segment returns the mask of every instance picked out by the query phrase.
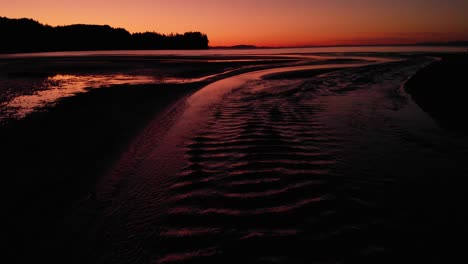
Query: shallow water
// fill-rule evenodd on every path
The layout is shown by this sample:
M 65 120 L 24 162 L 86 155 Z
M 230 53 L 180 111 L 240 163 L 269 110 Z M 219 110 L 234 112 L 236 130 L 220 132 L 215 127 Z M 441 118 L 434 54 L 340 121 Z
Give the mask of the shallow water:
M 54 73 L 44 77 L 39 76 L 33 77 L 27 76 L 0 76 L 0 123 L 12 119 L 20 119 L 35 111 L 43 109 L 48 106 L 52 106 L 64 97 L 69 97 L 94 89 L 119 85 L 127 85 L 150 84 L 154 85 L 204 82 L 241 69 L 247 70 L 266 61 L 261 58 L 244 60 L 240 59 L 234 59 L 212 60 L 208 59 L 186 60 L 187 64 L 204 62 L 209 63 L 219 62 L 228 63 L 249 62 L 248 65 L 233 67 L 211 74 L 205 74 L 200 77 L 185 77 L 177 76 L 185 70 L 181 69 L 179 74 L 171 75 L 170 70 L 174 63 L 184 63 L 177 57 L 170 59 L 161 59 L 157 61 L 167 63 L 166 69 L 159 70 L 151 69 L 143 69 L 128 67 L 128 71 L 134 73 L 127 73 L 116 70 L 103 73 L 96 72 L 86 73 Z M 327 56 L 291 55 L 287 57 L 271 58 L 267 61 L 273 61 L 279 63 L 288 63 L 292 65 L 315 62 L 319 64 L 330 64 L 326 61 L 340 60 L 344 58 L 348 60 L 375 61 L 392 61 L 392 59 L 366 56 Z M 66 58 L 58 59 L 55 63 L 73 63 Z M 145 60 L 142 56 L 139 60 Z
M 403 82 L 434 59 L 422 57 L 405 60 L 352 67 L 313 77 L 291 80 L 275 80 L 261 79 L 265 75 L 304 68 L 285 68 L 246 73 L 219 81 L 205 87 L 172 110 L 167 120 L 159 118 L 145 130 L 109 176 L 98 185 L 93 199 L 84 200 L 79 214 L 95 214 L 85 234 L 81 252 L 83 260 L 119 263 L 329 263 L 363 261 L 390 261 L 409 247 L 416 256 L 427 250 L 426 244 L 448 243 L 431 239 L 430 235 L 446 223 L 436 217 L 424 220 L 424 216 L 440 213 L 445 203 L 453 203 L 449 185 L 440 185 L 440 180 L 457 182 L 457 175 L 466 175 L 467 169 L 458 162 L 468 151 L 466 138 L 455 136 L 442 129 L 414 104 L 402 88 Z M 79 226 L 84 223 L 72 221 L 72 225 Z M 444 195 L 433 195 L 439 189 Z M 447 216 L 455 212 L 443 211 Z
M 141 84 L 154 83 L 158 82 L 157 78 L 143 75 L 107 74 L 99 75 L 89 74 L 85 75 L 57 74 L 42 80 L 36 80 L 38 89 L 31 94 L 12 96 L 12 99 L 0 105 L 1 112 L 0 117 L 0 122 L 6 119 L 20 119 L 42 107 L 48 106 L 56 102 L 61 98 L 73 96 L 79 93 L 85 92 L 89 89 L 94 89 L 102 87 L 107 87 L 113 85 L 119 85 L 126 84 L 130 85 Z M 22 80 L 17 80 L 13 85 L 22 85 Z
M 0 55 L 0 58 L 16 58 L 21 57 L 25 58 L 32 57 L 57 57 L 80 56 L 153 56 L 157 55 L 182 56 L 199 56 L 204 55 L 213 56 L 254 55 L 263 55 L 267 56 L 289 54 L 312 54 L 335 53 L 399 53 L 442 52 L 465 52 L 467 47 L 433 46 L 351 46 L 349 47 L 322 47 L 300 48 L 277 48 L 255 49 L 220 49 L 198 50 L 127 50 L 105 51 L 83 51 L 61 52 L 28 53 L 16 54 L 6 54 Z

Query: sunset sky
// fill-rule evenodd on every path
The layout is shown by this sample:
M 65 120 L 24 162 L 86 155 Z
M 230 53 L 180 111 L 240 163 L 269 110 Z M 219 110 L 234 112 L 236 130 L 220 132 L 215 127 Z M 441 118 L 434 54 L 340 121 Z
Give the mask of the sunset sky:
M 154 31 L 162 33 L 182 33 L 188 31 L 201 31 L 209 36 L 211 46 L 246 44 L 265 46 L 292 46 L 358 44 L 395 44 L 428 41 L 468 40 L 468 0 L 281 0 L 100 0 L 0 0 L 0 15 L 12 18 L 28 17 L 49 25 L 88 24 L 106 24 L 116 27 L 123 27 L 131 32 Z

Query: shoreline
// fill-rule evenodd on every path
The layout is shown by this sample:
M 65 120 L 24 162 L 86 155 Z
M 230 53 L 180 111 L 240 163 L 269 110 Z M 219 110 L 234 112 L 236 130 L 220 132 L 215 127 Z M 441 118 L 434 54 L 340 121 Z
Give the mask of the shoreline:
M 3 152 L 5 153 L 3 170 L 8 188 L 6 197 L 17 197 L 7 204 L 8 220 L 12 239 L 16 240 L 14 248 L 21 247 L 28 251 L 37 246 L 36 243 L 43 243 L 44 239 L 37 240 L 37 237 L 46 237 L 62 219 L 73 206 L 115 161 L 128 144 L 151 119 L 164 109 L 181 98 L 202 87 L 202 84 L 180 84 L 154 88 L 149 85 L 103 88 L 63 99 L 49 111 L 34 113 L 24 119 L 13 122 L 0 129 L 0 135 Z M 32 244 L 20 246 L 24 243 Z
M 21 112 L 30 112 L 35 108 L 52 103 L 58 99 L 82 92 L 88 88 L 96 88 L 110 86 L 119 84 L 190 83 L 215 80 L 231 72 L 235 73 L 244 69 L 249 70 L 280 66 L 297 62 L 301 60 L 296 58 L 261 57 L 208 57 L 204 56 L 195 58 L 181 57 L 136 57 L 132 56 L 126 57 L 111 57 L 107 57 L 53 58 L 30 58 L 0 59 L 0 124 L 11 118 L 24 116 Z M 303 59 L 304 62 L 311 62 L 312 60 Z M 25 105 L 24 110 L 21 104 Z
M 74 211 L 83 198 L 93 200 L 93 189 L 121 157 L 135 138 L 157 117 L 172 105 L 176 104 L 200 89 L 215 81 L 251 71 L 283 67 L 291 62 L 271 62 L 261 65 L 253 64 L 216 75 L 201 82 L 171 84 L 165 83 L 130 85 L 125 84 L 95 89 L 60 99 L 54 106 L 49 106 L 22 119 L 12 121 L 5 125 L 0 125 L 0 139 L 5 156 L 4 160 L 8 190 L 6 195 L 12 199 L 7 202 L 7 221 L 9 228 L 7 235 L 13 249 L 10 253 L 19 259 L 47 258 L 49 250 L 62 243 L 69 244 L 80 237 L 67 237 L 64 241 L 60 232 L 66 223 L 66 218 L 72 217 Z M 301 79 L 341 69 L 337 68 L 298 71 L 281 73 L 265 76 L 265 80 Z M 201 74 L 205 68 L 201 67 L 197 72 L 190 72 L 191 75 Z M 310 61 L 306 64 L 320 64 L 316 61 Z M 56 256 L 66 256 L 65 251 Z M 177 74 L 188 74 L 182 71 Z
M 465 71 L 468 67 L 468 54 L 443 54 L 435 56 L 441 59 L 434 62 L 417 72 L 413 77 L 409 79 L 405 86 L 405 91 L 409 94 L 419 107 L 427 113 L 442 127 L 450 131 L 457 133 L 468 134 L 468 124 L 462 121 L 463 115 L 466 111 L 465 106 L 468 95 L 468 91 L 463 87 L 468 87 L 468 82 Z
M 202 82 L 172 84 L 168 83 L 131 85 L 117 85 L 95 89 L 69 97 L 60 98 L 55 104 L 41 108 L 21 119 L 9 121 L 0 125 L 0 142 L 4 156 L 4 164 L 5 186 L 9 186 L 6 197 L 17 197 L 7 203 L 7 222 L 10 229 L 7 234 L 13 249 L 12 255 L 28 257 L 42 253 L 54 239 L 55 230 L 72 211 L 82 198 L 90 194 L 95 185 L 112 167 L 132 141 L 151 121 L 166 109 L 194 92 L 215 81 L 246 72 L 284 66 L 284 62 L 277 62 L 238 68 L 225 74 L 220 74 Z

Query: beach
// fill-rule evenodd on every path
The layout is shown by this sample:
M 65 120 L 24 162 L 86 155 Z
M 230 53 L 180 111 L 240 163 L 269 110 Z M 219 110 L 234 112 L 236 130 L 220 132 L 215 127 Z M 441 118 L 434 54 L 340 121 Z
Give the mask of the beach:
M 467 79 L 464 72 L 468 65 L 468 54 L 451 55 L 444 54 L 439 57 L 439 60 L 426 68 L 420 71 L 412 78 L 407 83 L 407 90 L 418 105 L 432 116 L 443 126 L 454 131 L 458 131 L 461 133 L 468 133 L 468 128 L 466 122 L 461 122 L 462 117 L 466 111 L 464 106 L 468 91 L 462 87 L 467 87 Z
M 112 84 L 103 88 L 88 90 L 77 82 L 71 89 L 73 93 L 64 93 L 50 101 L 36 105 L 32 113 L 27 105 L 28 115 L 19 119 L 15 113 L 11 114 L 5 101 L 11 100 L 11 93 L 3 92 L 4 114 L 0 131 L 2 150 L 4 175 L 8 175 L 6 183 L 10 187 L 5 193 L 7 197 L 18 197 L 7 204 L 10 237 L 17 241 L 11 241 L 13 248 L 20 250 L 15 255 L 38 246 L 37 251 L 42 249 L 41 245 L 53 239 L 55 226 L 60 224 L 62 218 L 73 210 L 82 198 L 93 194 L 93 186 L 118 158 L 128 145 L 155 116 L 202 87 L 223 76 L 252 69 L 261 69 L 275 63 L 281 65 L 285 61 L 263 60 L 253 60 L 245 57 L 238 63 L 235 58 L 216 58 L 218 62 L 209 64 L 207 57 L 201 57 L 196 60 L 185 58 L 172 59 L 159 57 L 151 59 L 111 57 L 80 57 L 78 58 L 46 58 L 7 60 L 2 61 L 2 73 L 8 77 L 2 79 L 4 88 L 25 88 L 16 92 L 23 96 L 23 101 L 40 102 L 33 97 L 41 94 L 42 85 L 47 77 L 59 75 L 68 76 L 101 76 L 108 73 L 112 76 L 126 74 L 137 79 L 141 76 L 141 67 L 150 76 L 157 76 L 148 84 L 124 84 Z M 203 76 L 212 76 L 208 79 L 192 81 Z M 177 79 L 177 82 L 165 82 L 166 78 Z M 213 76 L 226 71 L 225 75 Z
M 467 200 L 463 190 L 466 167 L 462 164 L 468 153 L 465 128 L 460 120 L 464 93 L 456 85 L 465 80 L 460 70 L 466 63 L 466 55 L 426 54 L 358 54 L 300 58 L 290 56 L 187 56 L 125 57 L 101 56 L 57 58 L 21 58 L 1 60 L 2 84 L 31 84 L 13 92 L 2 92 L 2 122 L 0 128 L 4 173 L 9 242 L 13 249 L 10 253 L 20 261 L 47 259 L 53 262 L 92 263 L 237 263 L 247 258 L 252 262 L 276 263 L 375 261 L 380 263 L 404 260 L 413 261 L 426 260 L 435 262 L 460 257 L 463 249 L 455 241 L 466 233 L 466 213 L 462 209 Z M 63 87 L 63 83 L 82 84 L 71 94 L 58 92 L 22 116 L 19 108 L 8 107 L 8 103 L 20 96 L 29 103 L 44 90 L 60 89 L 50 83 L 51 79 Z M 82 79 L 87 76 L 100 80 L 102 87 Z M 62 82 L 53 76 L 77 76 Z M 446 84 L 450 92 L 440 92 Z M 309 245 L 309 250 L 302 250 L 302 245 Z M 434 254 L 422 256 L 428 250 Z

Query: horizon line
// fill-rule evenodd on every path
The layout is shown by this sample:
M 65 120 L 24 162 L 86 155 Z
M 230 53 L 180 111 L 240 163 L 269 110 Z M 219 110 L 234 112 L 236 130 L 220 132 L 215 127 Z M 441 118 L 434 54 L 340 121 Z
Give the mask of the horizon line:
M 468 40 L 457 40 L 455 41 L 428 42 L 401 43 L 397 44 L 393 43 L 394 44 L 369 44 L 371 43 L 365 44 L 345 44 L 323 45 L 316 45 L 312 44 L 308 45 L 274 46 L 259 46 L 252 44 L 243 44 L 229 45 L 209 46 L 209 48 L 235 48 L 240 49 L 244 48 L 247 49 L 251 48 L 260 49 L 276 49 L 299 48 L 317 48 L 340 47 L 364 47 L 362 46 L 370 47 L 374 47 L 397 46 L 454 46 L 458 45 L 463 46 L 468 46 Z
M 468 46 L 468 39 L 464 40 L 458 40 L 440 41 L 409 42 L 405 43 L 380 43 L 374 44 L 370 43 L 332 44 L 309 44 L 276 46 L 274 45 L 270 46 L 251 44 L 243 44 L 223 45 L 209 46 L 209 48 L 243 48 L 240 46 L 249 46 L 244 49 L 250 48 L 265 49 L 302 48 L 348 47 L 356 47 L 363 46 L 368 47 L 391 46 L 412 46 L 416 45 L 439 46 L 452 46 L 450 45 Z M 123 29 L 131 34 L 146 33 L 154 33 L 162 35 L 183 34 L 182 32 L 176 33 L 173 32 L 169 33 L 163 33 L 157 30 L 137 31 L 130 30 L 125 27 L 117 26 L 106 23 L 101 24 L 99 23 L 81 23 L 61 24 L 53 25 L 41 22 L 39 19 L 24 17 L 14 17 L 0 16 L 0 18 L 13 19 L 21 20 L 22 19 L 31 20 L 43 25 L 53 27 L 63 27 L 80 25 L 87 26 L 107 26 L 116 29 Z M 350 42 L 359 41 L 359 39 L 354 40 L 347 40 Z M 200 31 L 197 31 L 208 36 L 208 34 Z M 195 31 L 187 31 L 183 33 L 189 33 Z

